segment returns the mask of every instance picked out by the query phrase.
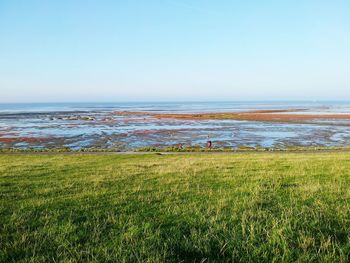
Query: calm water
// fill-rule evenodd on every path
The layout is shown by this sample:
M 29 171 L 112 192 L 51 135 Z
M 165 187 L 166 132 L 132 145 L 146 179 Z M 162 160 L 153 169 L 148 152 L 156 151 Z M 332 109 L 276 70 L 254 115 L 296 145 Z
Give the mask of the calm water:
M 148 146 L 165 146 L 180 143 L 187 145 L 204 145 L 208 137 L 214 142 L 214 146 L 221 147 L 237 147 L 241 146 L 262 147 L 314 146 L 350 146 L 350 120 L 320 120 L 313 123 L 277 123 L 229 120 L 195 121 L 159 120 L 146 116 L 119 116 L 111 113 L 115 111 L 144 111 L 188 113 L 199 112 L 234 112 L 267 109 L 305 109 L 304 114 L 343 114 L 350 113 L 350 102 L 280 102 L 226 102 L 146 103 L 56 103 L 34 104 L 0 104 L 0 147 L 31 148 L 43 148 L 66 147 L 77 149 L 88 147 L 110 148 L 124 150 Z
M 350 113 L 350 102 L 331 102 L 314 102 L 310 101 L 300 102 L 278 101 L 268 102 L 253 101 L 249 102 L 141 102 L 101 103 L 22 103 L 0 104 L 0 113 L 39 113 L 79 111 L 86 111 L 91 112 L 129 110 L 130 111 L 148 111 L 171 112 L 217 112 L 221 111 L 226 112 L 266 109 L 280 109 L 301 108 L 310 109 L 310 111 L 321 112 L 329 112 Z

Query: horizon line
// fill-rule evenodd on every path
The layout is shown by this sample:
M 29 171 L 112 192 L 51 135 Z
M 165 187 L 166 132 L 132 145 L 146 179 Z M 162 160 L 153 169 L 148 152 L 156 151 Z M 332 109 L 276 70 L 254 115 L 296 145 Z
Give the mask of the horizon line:
M 20 101 L 0 102 L 0 104 L 62 104 L 79 103 L 83 104 L 92 103 L 218 103 L 247 102 L 350 102 L 350 99 L 293 99 L 289 100 L 281 99 L 273 99 L 271 100 L 132 100 L 110 101 Z

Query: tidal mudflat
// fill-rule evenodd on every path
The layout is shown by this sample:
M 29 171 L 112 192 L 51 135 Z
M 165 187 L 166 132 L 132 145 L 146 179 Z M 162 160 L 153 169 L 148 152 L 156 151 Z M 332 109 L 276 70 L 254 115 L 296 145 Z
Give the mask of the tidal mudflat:
M 76 150 L 86 148 L 96 148 L 116 150 L 131 150 L 146 147 L 165 147 L 180 144 L 187 146 L 204 146 L 209 137 L 215 147 L 220 148 L 256 147 L 271 148 L 304 147 L 337 147 L 350 146 L 350 103 L 295 103 L 279 102 L 267 103 L 257 102 L 243 103 L 221 102 L 219 103 L 134 103 L 104 104 L 56 104 L 8 105 L 4 104 L 0 106 L 0 147 L 24 149 L 68 148 Z

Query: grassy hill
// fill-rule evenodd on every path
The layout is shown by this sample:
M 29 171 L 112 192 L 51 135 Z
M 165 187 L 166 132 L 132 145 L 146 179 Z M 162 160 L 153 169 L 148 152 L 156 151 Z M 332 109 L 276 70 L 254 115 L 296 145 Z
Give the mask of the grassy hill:
M 346 262 L 350 260 L 350 153 L 299 153 L 281 154 L 172 155 L 52 155 L 0 155 L 0 262 L 148 262 Z

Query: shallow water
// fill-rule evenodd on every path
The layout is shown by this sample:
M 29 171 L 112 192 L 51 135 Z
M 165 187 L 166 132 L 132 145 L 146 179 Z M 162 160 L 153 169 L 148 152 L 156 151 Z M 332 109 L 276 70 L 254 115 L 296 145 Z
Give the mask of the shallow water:
M 126 150 L 150 146 L 162 147 L 181 143 L 185 145 L 205 145 L 209 137 L 213 142 L 215 147 L 237 147 L 241 146 L 282 148 L 292 146 L 350 146 L 350 120 L 344 119 L 338 120 L 326 119 L 309 121 L 308 123 L 286 123 L 228 120 L 162 120 L 138 114 L 125 116 L 111 114 L 116 111 L 143 111 L 189 113 L 202 112 L 236 112 L 269 109 L 306 109 L 298 114 L 319 114 L 323 113 L 336 114 L 350 113 L 350 103 L 342 102 L 224 102 L 187 103 L 91 103 L 43 104 L 0 104 L 0 147 L 31 148 L 43 148 L 66 147 L 76 149 L 93 147 Z

